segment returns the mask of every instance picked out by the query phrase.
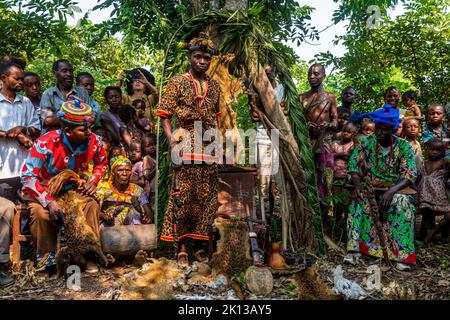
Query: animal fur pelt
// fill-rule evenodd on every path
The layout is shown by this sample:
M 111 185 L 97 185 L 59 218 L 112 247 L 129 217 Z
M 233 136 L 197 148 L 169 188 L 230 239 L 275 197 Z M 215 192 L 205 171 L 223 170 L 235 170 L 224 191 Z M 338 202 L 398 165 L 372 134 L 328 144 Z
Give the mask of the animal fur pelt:
M 252 259 L 250 255 L 250 249 L 247 224 L 242 221 L 229 219 L 225 219 L 220 217 L 215 219 L 214 225 L 220 232 L 220 238 L 217 243 L 217 251 L 213 254 L 210 265 L 215 273 L 221 273 L 229 277 L 231 277 L 245 271 L 252 263 Z
M 124 300 L 165 300 L 172 299 L 173 291 L 173 285 L 178 279 L 183 277 L 183 272 L 177 268 L 176 261 L 160 258 L 159 260 L 151 259 L 150 262 L 143 265 L 142 269 L 125 276 L 120 286 L 120 295 L 119 299 Z
M 90 252 L 97 254 L 106 267 L 113 260 L 112 256 L 106 257 L 101 248 L 100 240 L 96 236 L 91 228 L 87 223 L 83 209 L 87 203 L 94 199 L 91 197 L 82 195 L 76 191 L 80 191 L 85 181 L 77 174 L 74 171 L 66 169 L 51 179 L 48 185 L 48 191 L 64 209 L 64 233 L 66 241 L 66 246 L 62 247 L 57 253 L 56 260 L 58 276 L 62 276 L 69 264 L 73 261 L 78 264 L 85 264 L 84 255 Z M 69 184 L 73 184 L 73 187 L 67 191 L 62 188 Z
M 345 298 L 341 295 L 337 294 L 322 281 L 316 267 L 314 266 L 307 269 L 303 272 L 297 273 L 294 278 L 298 288 L 299 293 L 298 300 L 342 300 Z

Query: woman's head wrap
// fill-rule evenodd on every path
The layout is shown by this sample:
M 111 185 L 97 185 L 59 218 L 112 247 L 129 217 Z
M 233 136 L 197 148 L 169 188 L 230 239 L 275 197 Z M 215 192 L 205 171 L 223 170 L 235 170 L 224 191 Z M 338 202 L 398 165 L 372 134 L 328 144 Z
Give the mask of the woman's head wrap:
M 210 54 L 214 54 L 216 51 L 216 47 L 213 41 L 209 39 L 209 38 L 205 32 L 200 32 L 198 36 L 198 37 L 192 39 L 187 45 L 189 52 L 193 51 L 198 50 L 210 53 Z
M 78 99 L 79 98 L 73 99 L 65 102 L 61 105 L 61 109 L 56 113 L 57 117 L 66 123 L 77 126 L 82 126 L 94 123 L 96 121 L 92 115 L 92 108 L 87 104 Z
M 130 160 L 126 157 L 122 155 L 118 155 L 120 156 L 114 157 L 110 160 L 110 168 L 111 172 L 114 172 L 114 169 L 119 166 L 122 165 L 127 164 L 131 166 L 132 165 Z
M 369 113 L 364 113 L 359 115 L 357 119 L 370 118 L 373 120 L 375 124 L 381 124 L 393 126 L 394 130 L 398 129 L 401 120 L 399 116 L 399 111 L 397 108 L 393 108 L 391 104 L 385 104 L 383 108 L 377 109 L 376 111 Z

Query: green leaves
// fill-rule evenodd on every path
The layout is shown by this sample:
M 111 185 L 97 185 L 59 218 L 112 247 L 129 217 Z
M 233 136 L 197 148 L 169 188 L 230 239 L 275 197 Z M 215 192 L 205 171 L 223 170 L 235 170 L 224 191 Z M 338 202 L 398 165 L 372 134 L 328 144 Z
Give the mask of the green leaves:
M 383 93 L 386 88 L 392 85 L 399 87 L 402 91 L 416 89 L 420 92 L 419 103 L 424 106 L 434 102 L 445 103 L 450 100 L 450 78 L 448 66 L 450 62 L 450 16 L 443 0 L 400 1 L 386 0 L 373 1 L 363 0 L 355 1 L 341 0 L 339 9 L 335 13 L 336 21 L 350 20 L 347 34 L 337 37 L 336 41 L 346 46 L 348 51 L 340 59 L 329 52 L 315 56 L 319 61 L 336 68 L 344 80 L 341 86 L 351 85 L 358 91 L 357 103 L 362 111 L 368 111 L 378 107 L 383 103 Z M 368 14 L 365 10 L 372 4 L 379 5 L 383 18 L 379 28 L 369 29 L 367 25 Z M 386 10 L 400 3 L 404 3 L 406 12 L 391 20 L 386 14 Z
M 72 14 L 77 3 L 69 0 L 55 0 L 51 1 L 37 0 L 27 1 L 16 0 L 12 1 L 2 1 L 2 10 L 3 10 L 0 21 L 0 34 L 9 36 L 0 38 L 0 55 L 10 54 L 20 56 L 29 59 L 33 57 L 37 51 L 50 45 L 57 46 L 58 41 L 63 38 L 67 30 L 66 19 L 67 14 Z

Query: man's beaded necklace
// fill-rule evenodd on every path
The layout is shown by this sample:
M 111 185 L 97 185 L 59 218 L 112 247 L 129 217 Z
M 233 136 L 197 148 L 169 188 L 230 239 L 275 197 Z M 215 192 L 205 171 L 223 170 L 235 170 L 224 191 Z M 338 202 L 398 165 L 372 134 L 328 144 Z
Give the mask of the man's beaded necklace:
M 208 92 L 208 82 L 195 79 L 192 73 L 192 70 L 189 70 L 189 75 L 193 83 L 195 92 L 195 98 L 198 110 L 199 112 L 201 108 Z M 203 83 L 205 83 L 205 88 L 203 88 Z

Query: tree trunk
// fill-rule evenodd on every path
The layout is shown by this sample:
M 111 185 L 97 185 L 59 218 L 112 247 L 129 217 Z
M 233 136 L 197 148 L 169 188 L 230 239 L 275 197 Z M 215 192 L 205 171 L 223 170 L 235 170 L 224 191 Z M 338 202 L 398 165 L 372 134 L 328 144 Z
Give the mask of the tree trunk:
M 225 10 L 233 10 L 231 11 L 238 10 L 246 10 L 247 8 L 247 1 L 239 0 L 227 0 L 223 8 Z
M 144 225 L 132 225 L 120 226 L 106 227 L 101 230 L 101 237 L 102 249 L 105 254 L 108 253 L 118 256 L 134 255 L 137 251 L 142 250 L 148 251 L 156 249 L 157 245 L 156 232 L 155 224 L 150 224 Z
M 273 89 L 262 67 L 257 64 L 257 60 L 255 57 L 253 64 L 245 67 L 249 70 L 248 80 L 254 80 L 252 85 L 254 89 L 258 94 L 263 104 L 265 117 L 261 120 L 266 128 L 278 129 L 280 134 L 279 152 L 281 165 L 280 168 L 288 185 L 285 189 L 289 191 L 289 195 L 285 195 L 284 204 L 290 199 L 289 212 L 282 212 L 284 229 L 289 229 L 283 231 L 283 236 L 287 236 L 288 239 L 283 238 L 283 249 L 287 248 L 294 253 L 299 253 L 308 250 L 317 252 L 318 245 L 313 224 L 313 218 L 311 209 L 306 200 L 307 186 L 305 175 L 300 161 L 299 150 L 297 143 L 290 126 L 287 120 L 280 109 Z M 213 23 L 204 27 L 216 45 L 220 45 L 225 37 L 218 32 L 218 25 Z M 247 10 L 247 1 L 243 0 L 226 0 L 222 10 Z M 210 0 L 209 4 L 211 9 L 219 9 L 219 0 Z M 285 205 L 282 211 L 286 211 Z
M 201 0 L 191 0 L 192 11 L 194 16 L 200 14 L 203 10 L 203 1 Z
M 310 207 L 306 200 L 307 184 L 303 169 L 301 166 L 298 146 L 289 124 L 287 120 L 280 109 L 273 89 L 262 66 L 257 64 L 256 59 L 253 64 L 249 66 L 249 77 L 248 81 L 258 94 L 264 108 L 263 113 L 264 115 L 262 120 L 266 127 L 270 129 L 278 129 L 280 134 L 279 149 L 280 162 L 286 181 L 289 186 L 290 198 L 292 202 L 290 210 L 290 236 L 288 240 L 288 247 L 295 252 L 301 252 L 305 249 L 315 251 L 318 249 L 318 244 L 315 236 L 312 212 Z

